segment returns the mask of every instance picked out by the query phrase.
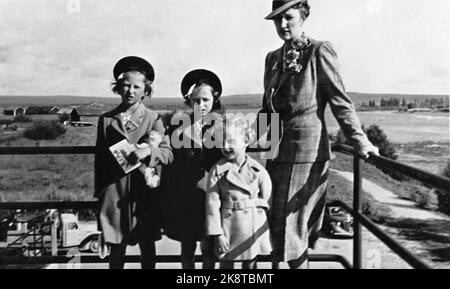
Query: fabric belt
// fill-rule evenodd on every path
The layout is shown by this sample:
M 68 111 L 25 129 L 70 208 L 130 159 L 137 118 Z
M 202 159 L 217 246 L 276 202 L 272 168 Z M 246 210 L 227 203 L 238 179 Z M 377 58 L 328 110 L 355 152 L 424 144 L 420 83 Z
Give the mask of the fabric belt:
M 245 210 L 244 209 L 248 208 L 252 208 L 259 207 L 269 208 L 269 205 L 267 201 L 263 199 L 249 199 L 251 200 L 233 201 L 222 201 L 221 205 L 222 209 Z

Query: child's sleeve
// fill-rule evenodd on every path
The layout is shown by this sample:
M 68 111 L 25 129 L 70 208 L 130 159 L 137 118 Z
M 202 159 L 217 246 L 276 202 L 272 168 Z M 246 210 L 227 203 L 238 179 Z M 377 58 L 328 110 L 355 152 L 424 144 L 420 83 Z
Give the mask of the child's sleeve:
M 266 200 L 269 206 L 270 209 L 271 205 L 272 184 L 270 176 L 265 168 L 261 166 L 260 175 L 259 185 L 260 191 L 260 198 Z
M 165 165 L 172 163 L 173 157 L 172 150 L 170 144 L 169 136 L 165 134 L 165 128 L 162 121 L 160 117 L 158 116 L 153 125 L 151 129 L 156 131 L 162 135 L 162 140 L 158 147 L 152 147 L 152 150 L 150 158 L 149 167 L 154 167 L 160 164 Z
M 206 198 L 206 218 L 205 222 L 206 228 L 206 236 L 215 235 L 222 235 L 223 233 L 221 218 L 221 208 L 220 191 L 218 183 L 219 179 L 217 175 L 217 171 L 214 166 L 208 176 Z

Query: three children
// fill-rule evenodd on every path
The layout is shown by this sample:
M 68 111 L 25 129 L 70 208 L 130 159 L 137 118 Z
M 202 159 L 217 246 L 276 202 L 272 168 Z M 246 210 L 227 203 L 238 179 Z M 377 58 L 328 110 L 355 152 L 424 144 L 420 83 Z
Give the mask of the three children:
M 155 268 L 155 241 L 161 239 L 161 227 L 165 230 L 167 236 L 181 242 L 183 268 L 194 268 L 194 257 L 197 241 L 202 241 L 202 253 L 204 257 L 204 268 L 214 268 L 216 256 L 220 261 L 221 268 L 232 268 L 235 261 L 243 261 L 243 268 L 255 268 L 257 255 L 272 253 L 267 218 L 271 188 L 270 178 L 264 167 L 245 153 L 246 146 L 251 142 L 251 133 L 243 119 L 227 119 L 223 126 L 216 126 L 223 119 L 217 118 L 216 122 L 205 124 L 203 119 L 220 109 L 220 96 L 222 88 L 218 77 L 208 70 L 194 70 L 186 75 L 182 83 L 182 93 L 191 110 L 187 118 L 193 121 L 192 128 L 200 136 L 191 138 L 192 146 L 185 148 L 171 148 L 169 138 L 181 127 L 174 125 L 177 115 L 173 116 L 167 132 L 158 114 L 141 104 L 144 99 L 151 96 L 154 77 L 153 67 L 144 59 L 136 57 L 125 57 L 118 62 L 114 69 L 115 82 L 113 91 L 121 96 L 121 104 L 114 110 L 104 114 L 99 118 L 95 160 L 95 195 L 100 203 L 99 226 L 104 240 L 110 247 L 110 268 L 123 268 L 126 246 L 138 243 L 141 248 L 142 268 Z M 139 168 L 126 174 L 108 149 L 124 139 L 137 148 L 126 159 L 132 163 L 143 163 Z M 211 148 L 192 143 L 199 139 L 201 143 L 207 129 L 213 129 L 224 140 L 222 148 Z M 159 169 L 162 165 L 163 169 L 161 184 Z M 201 118 L 195 120 L 195 114 Z

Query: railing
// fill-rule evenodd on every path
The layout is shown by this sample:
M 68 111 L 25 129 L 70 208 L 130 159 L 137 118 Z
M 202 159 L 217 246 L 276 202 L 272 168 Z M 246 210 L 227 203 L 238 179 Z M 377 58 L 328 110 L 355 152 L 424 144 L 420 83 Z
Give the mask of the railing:
M 338 202 L 344 209 L 353 215 L 354 219 L 353 265 L 353 269 L 360 269 L 362 264 L 362 250 L 361 225 L 372 233 L 394 252 L 415 269 L 431 269 L 426 263 L 418 258 L 395 240 L 390 237 L 374 223 L 368 218 L 362 214 L 362 204 L 363 196 L 361 171 L 360 167 L 361 163 L 361 158 L 352 147 L 345 145 L 332 145 L 332 151 L 340 152 L 354 157 L 354 179 L 353 188 L 354 192 L 353 199 L 353 208 L 342 202 Z M 371 155 L 366 162 L 386 169 L 400 173 L 406 176 L 422 182 L 432 187 L 449 190 L 450 186 L 450 179 L 438 176 L 416 168 L 400 163 L 384 157 Z
M 353 208 L 342 202 L 338 203 L 354 217 L 353 262 L 353 267 L 343 255 L 319 254 L 309 255 L 309 262 L 338 262 L 345 268 L 361 269 L 362 264 L 362 226 L 372 233 L 395 253 L 414 268 L 421 269 L 429 269 L 429 266 L 388 235 L 367 217 L 362 214 L 362 206 L 363 192 L 361 188 L 362 180 L 360 167 L 362 158 L 350 147 L 345 145 L 334 145 L 331 150 L 354 156 L 354 187 Z M 423 182 L 433 187 L 448 190 L 450 186 L 450 179 L 438 176 L 400 163 L 380 156 L 371 156 L 365 162 L 398 172 L 404 175 Z M 84 202 L 8 202 L 0 203 L 0 209 L 23 210 L 66 209 L 97 209 L 97 202 L 92 201 Z M 63 154 L 93 154 L 96 147 L 2 147 L 0 151 L 0 155 Z M 73 258 L 68 256 L 13 257 L 0 256 L 0 265 L 17 264 L 34 264 L 67 263 Z M 155 258 L 158 263 L 181 263 L 181 256 L 175 255 L 160 255 Z M 96 256 L 79 256 L 80 263 L 104 263 L 109 261 Z M 139 256 L 125 256 L 125 262 L 140 262 Z M 266 255 L 260 258 L 258 262 L 271 262 L 271 257 Z M 196 263 L 201 261 L 201 256 L 195 256 Z

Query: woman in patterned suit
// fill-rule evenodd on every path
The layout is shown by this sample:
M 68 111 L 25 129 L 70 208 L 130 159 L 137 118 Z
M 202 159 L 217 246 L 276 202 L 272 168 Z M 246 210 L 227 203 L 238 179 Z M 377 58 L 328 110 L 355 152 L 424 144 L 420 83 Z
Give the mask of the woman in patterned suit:
M 352 141 L 355 147 L 363 156 L 368 157 L 369 153 L 378 154 L 378 149 L 371 144 L 362 130 L 352 102 L 345 92 L 338 69 L 337 56 L 330 42 L 317 41 L 305 36 L 301 26 L 309 15 L 310 7 L 307 0 L 274 0 L 273 11 L 265 18 L 274 22 L 278 36 L 285 42 L 281 48 L 268 53 L 265 64 L 263 108 L 259 113 L 279 113 L 281 132 L 277 155 L 266 164 L 273 183 L 272 208 L 269 218 L 273 243 L 274 266 L 278 266 L 278 262 L 287 261 L 291 268 L 308 268 L 307 250 L 315 244 L 322 224 L 325 202 L 330 152 L 327 130 L 324 115 L 325 108 L 328 103 L 333 113 L 346 137 Z

